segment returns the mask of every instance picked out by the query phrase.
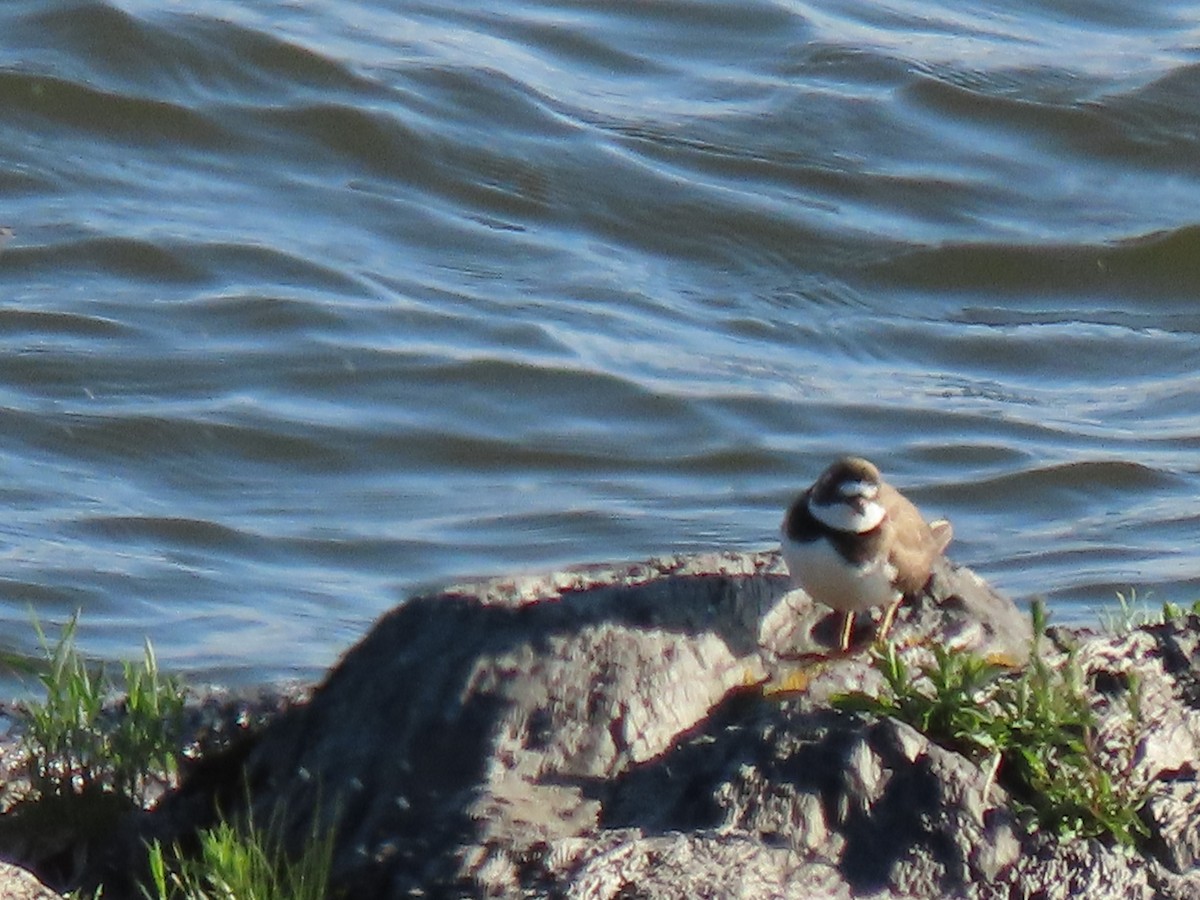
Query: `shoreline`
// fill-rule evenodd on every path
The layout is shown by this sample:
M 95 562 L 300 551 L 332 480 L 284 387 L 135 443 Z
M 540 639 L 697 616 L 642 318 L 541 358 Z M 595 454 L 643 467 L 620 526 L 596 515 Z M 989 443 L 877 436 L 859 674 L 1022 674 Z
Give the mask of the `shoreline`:
M 665 891 L 732 878 L 735 857 L 753 868 L 766 896 L 782 888 L 846 896 L 868 889 L 882 896 L 999 896 L 998 889 L 1060 891 L 1095 869 L 1109 881 L 1088 888 L 1096 896 L 1160 896 L 1200 884 L 1186 837 L 1171 831 L 1181 797 L 1200 739 L 1200 714 L 1179 699 L 1200 655 L 1200 619 L 1188 613 L 1169 623 L 1107 636 L 1085 628 L 1051 627 L 1034 656 L 1051 668 L 1080 664 L 1100 757 L 1116 759 L 1127 722 L 1116 698 L 1128 696 L 1136 671 L 1145 710 L 1137 773 L 1150 787 L 1144 815 L 1155 839 L 1130 856 L 1105 842 L 1030 832 L 1002 772 L 891 719 L 837 710 L 832 699 L 853 691 L 879 696 L 885 682 L 866 652 L 838 659 L 827 653 L 830 614 L 790 588 L 776 553 L 712 553 L 466 582 L 410 600 L 383 616 L 312 691 L 223 692 L 196 698 L 193 725 L 215 738 L 153 811 L 132 816 L 94 854 L 84 884 L 105 884 L 105 898 L 131 896 L 145 839 L 184 840 L 226 815 L 264 817 L 285 809 L 284 840 L 294 853 L 318 827 L 334 828 L 333 884 L 358 896 L 399 897 L 413 891 L 500 895 L 569 893 L 608 883 Z M 893 644 L 914 672 L 944 649 L 950 657 L 1007 658 L 1003 672 L 1018 672 L 1032 640 L 1027 616 L 967 569 L 950 565 L 937 571 L 930 595 L 900 613 Z

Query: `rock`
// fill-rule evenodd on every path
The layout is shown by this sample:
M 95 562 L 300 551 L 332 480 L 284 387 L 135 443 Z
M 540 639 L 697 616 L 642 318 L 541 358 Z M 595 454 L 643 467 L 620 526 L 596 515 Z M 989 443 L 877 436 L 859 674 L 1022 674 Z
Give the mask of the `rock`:
M 8 900 L 62 900 L 62 896 L 46 887 L 31 873 L 17 866 L 0 861 L 0 896 Z
M 775 554 L 712 554 L 659 559 L 635 566 L 586 568 L 542 577 L 474 582 L 413 599 L 382 618 L 303 705 L 283 713 L 262 735 L 181 788 L 121 839 L 103 873 L 106 899 L 121 895 L 121 876 L 134 871 L 146 836 L 175 841 L 213 822 L 217 808 L 280 823 L 293 849 L 322 827 L 335 828 L 334 884 L 352 897 L 396 898 L 420 895 L 611 897 L 778 896 L 979 897 L 1040 896 L 1182 896 L 1199 887 L 1187 816 L 1197 816 L 1196 798 L 1183 790 L 1149 809 L 1157 855 L 1146 857 L 1091 842 L 1030 834 L 1015 817 L 992 767 L 938 745 L 905 724 L 831 710 L 829 697 L 850 690 L 878 691 L 881 680 L 864 653 L 833 658 L 837 617 L 793 591 Z M 1195 709 L 1178 700 L 1194 690 L 1198 623 L 1177 624 L 1116 639 L 1084 636 L 1074 651 L 1095 690 L 1103 751 L 1148 787 L 1187 783 L 1198 733 Z M 901 612 L 893 636 L 912 667 L 931 657 L 931 643 L 1020 662 L 1030 650 L 1028 619 L 970 572 L 947 564 L 936 572 L 929 596 Z M 1136 675 L 1153 732 L 1134 727 L 1127 699 Z M 1066 651 L 1044 642 L 1047 655 L 1062 660 Z
M 1157 838 L 1156 855 L 1173 872 L 1182 874 L 1195 869 L 1200 858 L 1200 835 L 1196 827 L 1195 811 L 1200 808 L 1200 787 L 1192 777 L 1185 781 L 1168 781 L 1158 787 L 1147 802 L 1145 814 Z
M 900 895 L 945 896 L 961 894 L 971 883 L 993 877 L 1016 861 L 1018 851 L 1004 793 L 994 787 L 987 773 L 961 757 L 934 744 L 908 726 L 891 720 L 870 722 L 858 716 L 831 712 L 806 713 L 790 702 L 779 706 L 762 703 L 715 717 L 711 727 L 653 763 L 618 777 L 606 805 L 601 825 L 686 834 L 715 830 L 752 837 L 763 851 L 788 847 L 796 858 L 836 873 L 853 894 L 871 893 L 892 888 Z

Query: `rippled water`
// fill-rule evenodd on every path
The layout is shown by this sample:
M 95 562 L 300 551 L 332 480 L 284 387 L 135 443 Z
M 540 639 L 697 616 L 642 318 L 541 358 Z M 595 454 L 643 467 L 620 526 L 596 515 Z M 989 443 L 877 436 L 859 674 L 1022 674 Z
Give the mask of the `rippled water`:
M 0 252 L 0 467 L 3 651 L 36 652 L 29 611 L 51 624 L 82 608 L 84 648 L 101 658 L 131 657 L 149 635 L 165 664 L 199 678 L 238 682 L 314 676 L 385 610 L 419 587 L 454 578 L 687 550 L 771 545 L 784 504 L 838 452 L 868 454 L 928 511 L 955 520 L 955 555 L 1016 596 L 1046 595 L 1059 621 L 1089 622 L 1123 590 L 1188 604 L 1200 594 L 1196 500 L 1200 458 L 1200 4 L 895 2 L 373 2 L 369 0 L 37 2 L 0 3 L 0 221 L 15 232 Z

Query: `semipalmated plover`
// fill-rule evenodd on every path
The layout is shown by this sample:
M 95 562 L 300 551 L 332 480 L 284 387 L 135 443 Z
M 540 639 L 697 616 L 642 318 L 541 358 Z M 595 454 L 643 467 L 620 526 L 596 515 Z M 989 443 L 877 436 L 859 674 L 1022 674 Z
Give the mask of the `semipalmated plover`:
M 878 630 L 878 640 L 885 638 L 901 601 L 922 591 L 930 580 L 933 563 L 951 541 L 952 531 L 949 521 L 926 522 L 916 507 L 881 477 L 877 467 L 863 458 L 845 457 L 833 463 L 791 505 L 782 523 L 782 552 L 794 583 L 822 604 L 844 614 L 839 646 L 843 652 L 848 650 L 855 614 L 878 606 L 887 608 Z

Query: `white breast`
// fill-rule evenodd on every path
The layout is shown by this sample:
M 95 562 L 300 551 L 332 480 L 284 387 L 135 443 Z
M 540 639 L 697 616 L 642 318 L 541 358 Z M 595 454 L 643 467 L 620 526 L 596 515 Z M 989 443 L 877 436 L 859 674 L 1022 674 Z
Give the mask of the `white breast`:
M 855 612 L 888 605 L 902 596 L 892 585 L 896 570 L 883 559 L 877 559 L 856 567 L 846 562 L 828 541 L 821 539 L 806 543 L 793 541 L 784 536 L 782 543 L 782 553 L 794 583 L 805 590 L 814 600 L 835 610 Z

